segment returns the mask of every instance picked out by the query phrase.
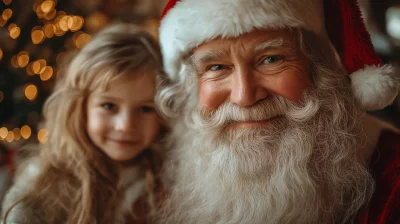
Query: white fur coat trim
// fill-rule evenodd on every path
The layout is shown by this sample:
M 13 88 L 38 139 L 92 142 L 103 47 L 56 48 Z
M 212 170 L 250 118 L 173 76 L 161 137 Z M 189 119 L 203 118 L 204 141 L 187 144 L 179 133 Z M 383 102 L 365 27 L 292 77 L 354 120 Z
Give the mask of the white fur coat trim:
M 182 59 L 194 48 L 206 41 L 218 37 L 236 37 L 242 34 L 258 29 L 272 29 L 290 27 L 297 27 L 312 31 L 318 35 L 326 36 L 323 14 L 322 0 L 271 0 L 269 1 L 261 0 L 183 0 L 176 4 L 174 8 L 170 9 L 161 22 L 160 31 L 160 41 L 162 50 L 165 69 L 171 78 L 177 78 L 180 68 Z
M 359 102 L 365 109 L 370 110 L 375 110 L 382 109 L 392 103 L 398 93 L 399 89 L 399 79 L 396 75 L 392 66 L 388 65 L 382 66 L 368 66 L 355 72 L 350 75 L 352 81 L 352 85 L 353 91 L 355 96 Z

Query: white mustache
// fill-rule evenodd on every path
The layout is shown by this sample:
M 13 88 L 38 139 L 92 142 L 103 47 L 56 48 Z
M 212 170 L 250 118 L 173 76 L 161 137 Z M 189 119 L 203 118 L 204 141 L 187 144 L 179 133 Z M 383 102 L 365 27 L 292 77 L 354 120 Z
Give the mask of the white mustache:
M 267 99 L 260 101 L 249 107 L 241 107 L 233 103 L 227 102 L 223 104 L 217 109 L 212 111 L 201 108 L 198 108 L 197 112 L 192 114 L 192 120 L 194 124 L 204 128 L 221 127 L 230 123 L 236 122 L 259 121 L 268 120 L 280 116 L 285 117 L 293 121 L 301 122 L 309 119 L 315 115 L 319 109 L 319 103 L 314 99 L 316 98 L 309 97 L 305 99 L 304 103 L 296 104 L 280 96 L 274 96 L 270 99 Z

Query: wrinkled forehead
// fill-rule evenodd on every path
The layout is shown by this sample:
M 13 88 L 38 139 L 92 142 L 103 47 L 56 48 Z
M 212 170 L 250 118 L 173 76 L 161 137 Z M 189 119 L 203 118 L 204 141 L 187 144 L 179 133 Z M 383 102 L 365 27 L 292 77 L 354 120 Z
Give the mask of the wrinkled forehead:
M 263 43 L 267 43 L 265 47 L 292 47 L 297 45 L 297 39 L 298 33 L 297 29 L 277 29 L 273 30 L 258 30 L 243 34 L 237 37 L 233 37 L 225 38 L 220 36 L 209 40 L 202 43 L 193 49 L 195 50 L 203 48 L 205 46 L 218 49 L 219 48 L 229 47 L 230 45 L 239 44 L 245 46 L 257 46 Z

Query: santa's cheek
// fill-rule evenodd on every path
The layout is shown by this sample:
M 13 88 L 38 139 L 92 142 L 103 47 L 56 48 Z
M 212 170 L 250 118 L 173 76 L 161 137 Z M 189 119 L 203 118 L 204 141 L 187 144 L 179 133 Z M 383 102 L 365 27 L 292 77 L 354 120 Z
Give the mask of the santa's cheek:
M 202 108 L 209 109 L 215 109 L 219 107 L 227 98 L 229 94 L 229 88 L 227 88 L 226 84 L 222 82 L 216 82 L 208 81 L 210 82 L 199 83 L 199 89 L 198 93 L 199 99 L 199 104 Z

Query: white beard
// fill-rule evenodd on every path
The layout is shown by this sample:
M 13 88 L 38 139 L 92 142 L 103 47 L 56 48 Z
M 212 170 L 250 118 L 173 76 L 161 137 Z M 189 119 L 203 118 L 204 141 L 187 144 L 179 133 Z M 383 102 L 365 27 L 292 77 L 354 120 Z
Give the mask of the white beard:
M 178 122 L 172 135 L 176 145 L 165 168 L 167 172 L 174 180 L 169 197 L 163 206 L 160 223 L 239 223 L 243 224 L 288 223 L 344 223 L 352 219 L 363 204 L 369 200 L 373 186 L 373 182 L 357 153 L 360 143 L 354 139 L 360 130 L 353 119 L 358 119 L 342 111 L 345 104 L 335 99 L 326 100 L 325 105 L 320 105 L 317 94 L 311 94 L 302 105 L 295 105 L 279 97 L 267 100 L 247 110 L 227 103 L 213 113 L 200 110 L 195 110 L 189 113 L 186 122 Z M 228 123 L 233 120 L 261 120 L 282 115 L 264 128 L 248 129 L 238 129 Z

